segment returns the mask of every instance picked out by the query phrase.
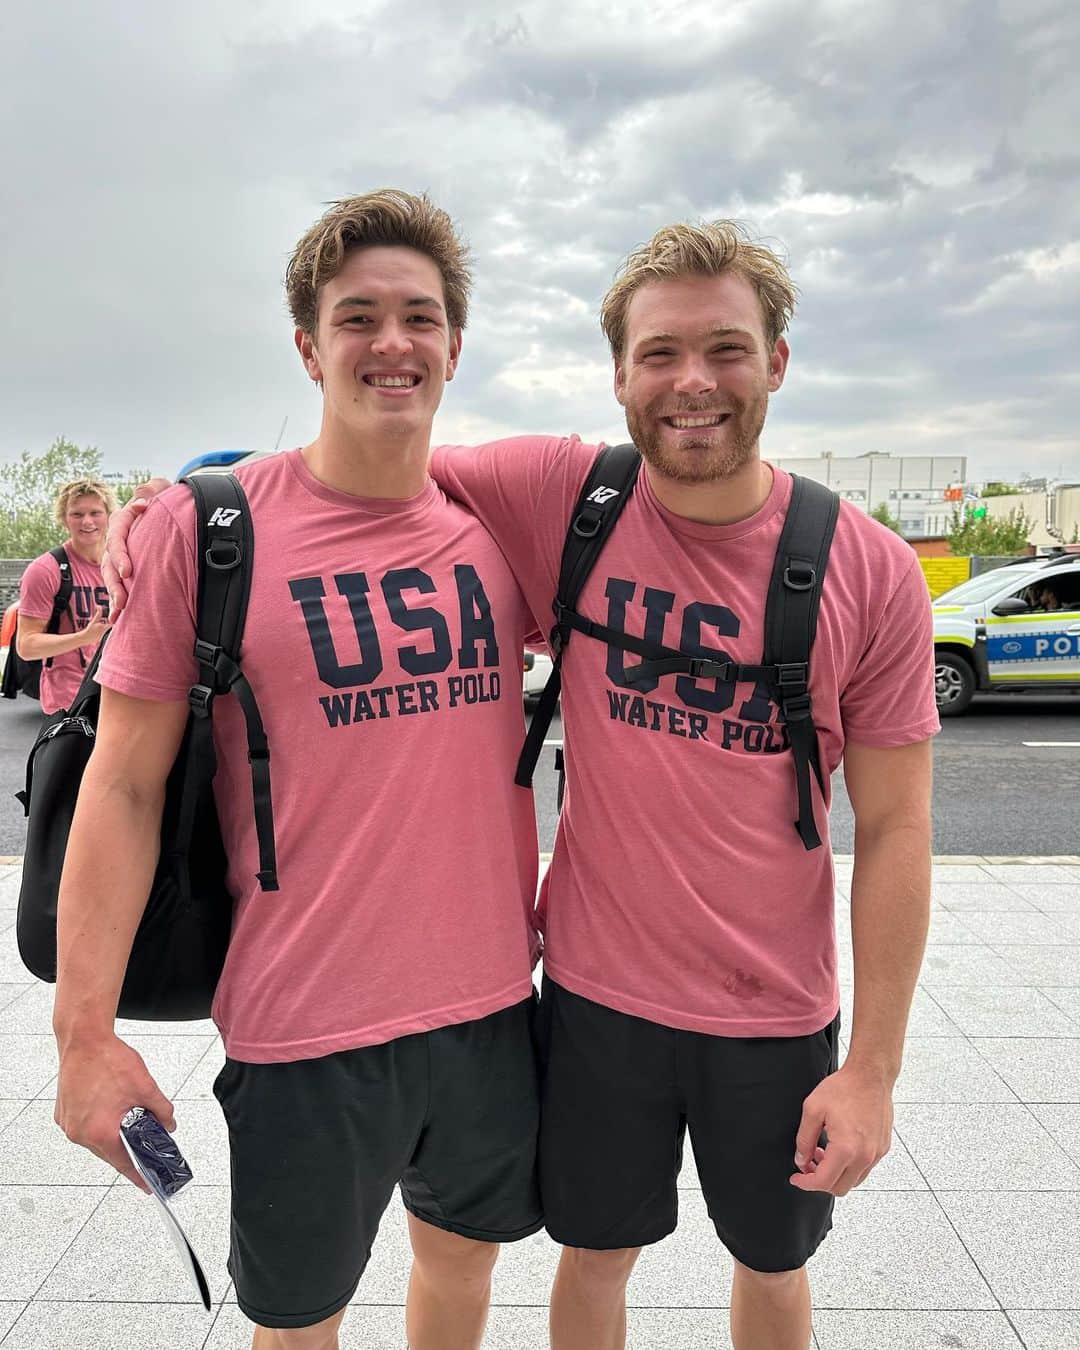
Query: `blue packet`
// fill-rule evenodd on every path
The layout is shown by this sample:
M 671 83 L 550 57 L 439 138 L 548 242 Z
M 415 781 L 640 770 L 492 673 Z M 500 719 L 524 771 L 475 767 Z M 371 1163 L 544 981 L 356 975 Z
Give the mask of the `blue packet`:
M 192 1172 L 172 1137 L 148 1108 L 134 1107 L 125 1114 L 120 1123 L 120 1133 L 131 1150 L 136 1164 L 147 1180 L 163 1198 L 175 1196 L 192 1178 Z

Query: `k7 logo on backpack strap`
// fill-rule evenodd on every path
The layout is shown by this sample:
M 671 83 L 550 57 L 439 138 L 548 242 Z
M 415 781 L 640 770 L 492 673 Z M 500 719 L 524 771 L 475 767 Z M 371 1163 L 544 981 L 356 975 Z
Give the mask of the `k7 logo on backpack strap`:
M 221 508 L 219 507 L 213 513 L 207 521 L 208 526 L 230 527 L 240 515 L 240 509 Z
M 595 503 L 599 505 L 603 505 L 619 495 L 619 489 L 609 488 L 601 486 L 589 494 L 586 500 Z

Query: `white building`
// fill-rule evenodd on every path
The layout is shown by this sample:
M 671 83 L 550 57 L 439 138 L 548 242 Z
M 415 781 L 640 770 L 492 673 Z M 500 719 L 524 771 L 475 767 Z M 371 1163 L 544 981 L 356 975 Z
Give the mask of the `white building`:
M 895 519 L 899 520 L 903 534 L 910 538 L 923 538 L 947 532 L 956 503 L 946 499 L 946 489 L 959 489 L 966 479 L 966 456 L 893 456 L 887 452 L 872 452 L 852 457 L 837 457 L 828 451 L 817 458 L 781 458 L 771 461 L 787 471 L 799 474 L 829 486 L 843 499 L 854 503 L 869 512 L 884 504 Z

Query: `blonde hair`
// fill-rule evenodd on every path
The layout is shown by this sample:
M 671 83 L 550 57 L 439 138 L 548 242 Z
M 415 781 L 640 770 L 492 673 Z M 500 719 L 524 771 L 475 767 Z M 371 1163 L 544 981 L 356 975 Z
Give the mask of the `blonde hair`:
M 447 316 L 451 329 L 466 326 L 471 278 L 467 245 L 458 235 L 450 216 L 432 203 L 425 193 L 418 196 L 396 189 L 385 189 L 335 202 L 297 243 L 286 269 L 285 284 L 290 312 L 296 325 L 311 337 L 315 335 L 320 288 L 339 273 L 349 252 L 358 248 L 380 245 L 410 247 L 430 257 L 439 269 L 443 284 Z
M 106 512 L 110 515 L 118 509 L 118 500 L 112 488 L 101 480 L 87 477 L 70 481 L 60 488 L 54 503 L 54 517 L 59 527 L 66 530 L 66 517 L 74 501 L 83 496 L 97 496 L 104 504 Z
M 797 290 L 782 259 L 768 247 L 755 242 L 744 225 L 731 219 L 697 223 L 680 223 L 662 228 L 649 241 L 633 250 L 621 265 L 601 307 L 601 325 L 616 360 L 624 353 L 629 304 L 638 288 L 651 282 L 696 275 L 717 276 L 730 272 L 745 278 L 754 288 L 761 306 L 765 333 L 771 348 L 785 331 L 794 312 Z

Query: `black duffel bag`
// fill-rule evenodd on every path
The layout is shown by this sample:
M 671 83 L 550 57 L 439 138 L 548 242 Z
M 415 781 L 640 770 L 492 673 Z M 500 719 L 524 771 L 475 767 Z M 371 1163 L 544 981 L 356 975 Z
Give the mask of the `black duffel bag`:
M 269 774 L 269 753 L 258 707 L 237 659 L 244 627 L 253 553 L 253 535 L 248 505 L 238 482 L 228 474 L 206 474 L 187 480 L 195 495 L 198 520 L 198 637 L 194 653 L 200 662 L 200 681 L 190 692 L 191 713 L 166 788 L 159 859 L 144 912 L 135 934 L 116 1015 L 145 1020 L 183 1020 L 207 1018 L 228 947 L 233 903 L 225 884 L 226 860 L 212 789 L 216 766 L 211 719 L 215 697 L 232 692 L 240 698 L 247 724 L 260 853 L 260 880 L 263 890 L 277 890 Z M 95 677 L 107 636 L 96 652 L 71 707 L 47 720 L 29 753 L 25 789 L 17 795 L 29 817 L 17 920 L 17 944 L 24 964 L 39 979 L 55 983 L 57 903 L 64 857 L 82 776 L 94 747 L 101 694 Z

